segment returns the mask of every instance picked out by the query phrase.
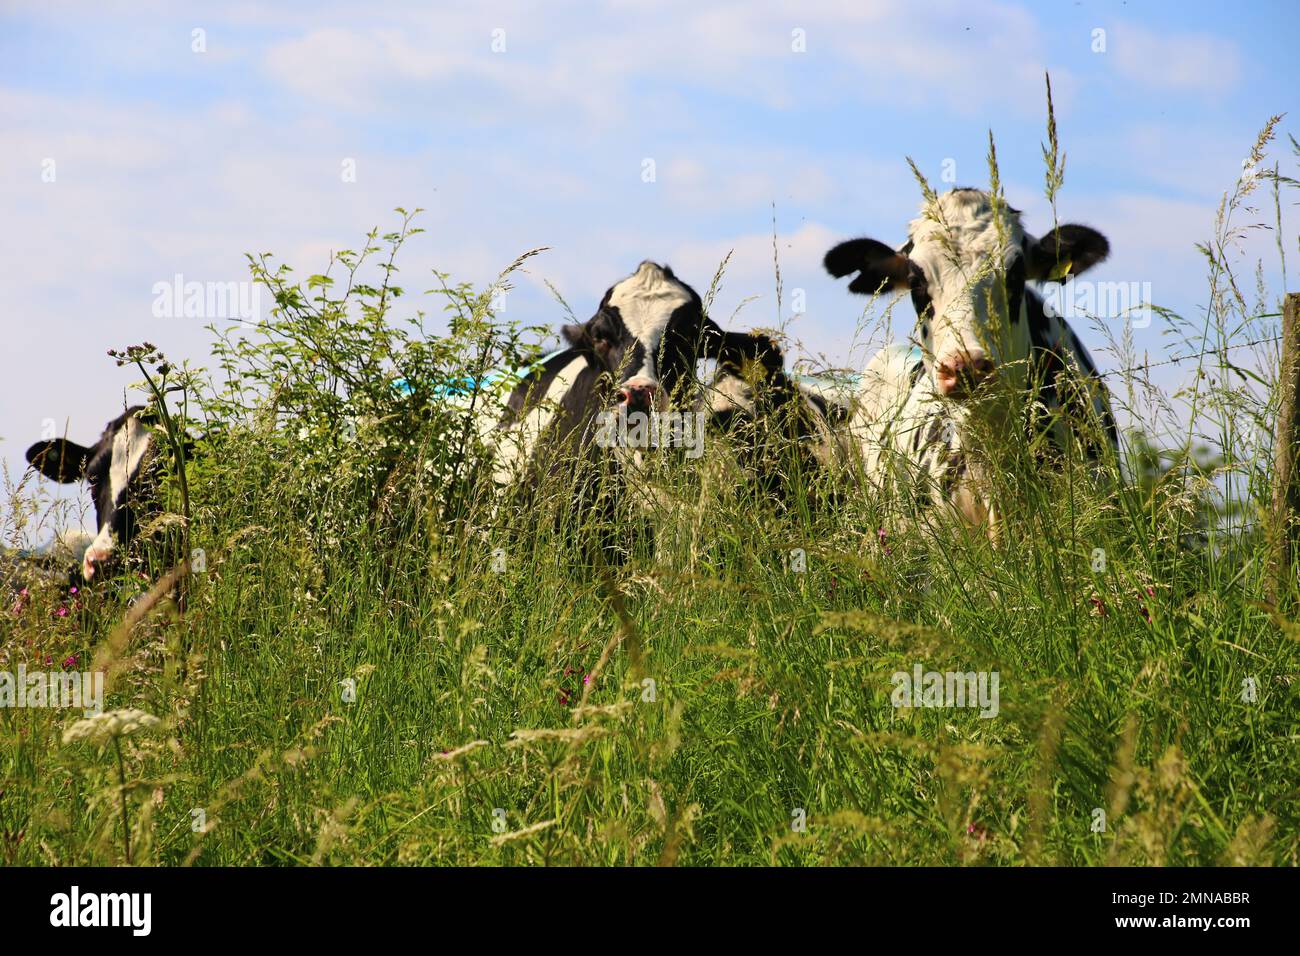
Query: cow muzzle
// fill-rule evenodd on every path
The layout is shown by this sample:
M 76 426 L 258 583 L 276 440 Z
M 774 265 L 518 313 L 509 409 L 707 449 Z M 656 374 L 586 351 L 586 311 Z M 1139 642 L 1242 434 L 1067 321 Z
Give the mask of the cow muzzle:
M 655 409 L 659 391 L 657 382 L 643 378 L 634 378 L 623 383 L 619 390 L 619 408 L 629 413 L 641 412 L 648 414 Z
M 115 549 L 115 542 L 111 532 L 102 531 L 86 549 L 82 557 L 82 576 L 88 582 L 94 578 L 98 571 L 102 569 L 111 557 Z
M 947 398 L 958 400 L 966 398 L 979 386 L 994 376 L 995 370 L 994 362 L 985 355 L 965 353 L 954 353 L 941 358 L 935 365 L 935 381 L 939 392 Z

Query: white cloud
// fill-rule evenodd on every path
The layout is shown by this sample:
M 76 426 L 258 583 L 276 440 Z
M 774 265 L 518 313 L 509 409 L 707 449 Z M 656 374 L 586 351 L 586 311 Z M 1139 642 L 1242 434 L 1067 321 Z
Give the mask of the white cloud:
M 688 154 L 671 157 L 657 172 L 657 183 L 670 203 L 684 210 L 698 214 L 726 209 L 756 209 L 772 203 L 805 205 L 823 202 L 839 188 L 832 176 L 822 165 L 789 153 L 782 154 L 712 147 L 692 147 Z
M 539 6 L 517 0 L 433 11 L 421 3 L 398 3 L 371 10 L 327 0 L 310 14 L 262 4 L 151 10 L 141 31 L 128 6 L 76 5 L 49 10 L 106 80 L 95 88 L 20 76 L 0 93 L 6 128 L 0 195 L 9 243 L 0 276 L 13 363 L 0 396 L 0 454 L 14 468 L 43 418 L 72 419 L 74 435 L 93 436 L 132 377 L 103 356 L 106 349 L 149 338 L 174 356 L 206 360 L 209 339 L 198 321 L 158 321 L 150 316 L 151 285 L 178 272 L 200 279 L 243 279 L 246 251 L 272 250 L 304 276 L 322 268 L 330 250 L 357 245 L 369 226 L 392 227 L 394 205 L 428 207 L 402 264 L 402 281 L 435 325 L 441 302 L 415 296 L 432 285 L 432 267 L 481 285 L 526 248 L 551 245 L 518 279 L 508 315 L 529 324 L 557 324 L 562 315 L 540 280 L 550 278 L 585 319 L 606 287 L 647 257 L 669 262 L 702 293 L 727 250 L 735 251 L 714 313 L 723 321 L 750 294 L 736 326 L 774 325 L 789 314 L 793 289 L 805 289 L 808 312 L 792 324 L 792 334 L 843 364 L 863 303 L 823 274 L 819 259 L 833 243 L 856 233 L 897 242 L 919 196 L 901 157 L 914 153 L 934 179 L 951 128 L 995 125 L 1004 157 L 1037 155 L 1048 39 L 1035 16 L 1008 3 L 932 3 L 919 10 L 883 0 L 782 2 L 701 7 L 695 0 Z M 1086 220 L 1111 235 L 1114 278 L 1152 278 L 1158 295 L 1196 302 L 1204 269 L 1190 243 L 1208 233 L 1214 209 L 1196 185 L 1234 155 L 1201 129 L 1155 131 L 1144 115 L 1129 112 L 1107 129 L 1072 144 L 1062 218 Z M 1189 56 L 1203 70 L 1222 50 L 1159 37 L 1143 57 Z M 1183 165 L 1168 177 L 1196 194 L 1164 200 L 1140 173 L 1173 156 Z M 769 225 L 775 201 L 785 302 L 777 316 Z M 983 142 L 956 145 L 966 184 L 979 181 Z M 1064 118 L 1079 80 L 1053 66 L 1058 115 Z M 1027 205 L 1032 229 L 1045 223 L 1039 184 L 1010 194 Z M 208 27 L 209 59 L 187 52 L 191 25 Z M 1132 52 L 1132 34 L 1120 29 L 1110 37 L 1117 65 Z M 1079 169 L 1106 169 L 1110 183 L 1078 189 Z M 648 154 L 660 162 L 656 184 L 641 184 L 638 163 Z M 58 161 L 58 183 L 40 183 L 40 161 Z M 340 182 L 342 158 L 357 159 L 357 183 Z M 794 28 L 806 30 L 808 53 L 789 50 Z M 507 53 L 490 52 L 494 28 L 506 29 Z M 1114 146 L 1118 165 L 1105 167 L 1095 145 Z M 1228 44 L 1229 78 L 1240 69 Z M 1213 114 L 1216 129 L 1236 119 Z
M 395 105 L 391 92 L 401 88 L 405 104 L 413 94 L 455 110 L 461 84 L 473 80 L 520 102 L 610 126 L 635 124 L 644 110 L 662 107 L 659 96 L 637 88 L 647 80 L 658 88 L 687 83 L 786 110 L 812 105 L 858 108 L 863 104 L 913 105 L 934 112 L 936 107 L 969 117 L 989 108 L 1010 108 L 1026 115 L 1041 110 L 1044 38 L 1033 16 L 1020 8 L 997 2 L 933 4 L 921 9 L 878 0 L 851 3 L 787 0 L 761 5 L 735 3 L 702 9 L 694 2 L 666 0 L 651 7 L 617 2 L 596 5 L 535 7 L 511 1 L 433 16 L 410 8 L 387 10 L 378 18 L 336 10 L 316 21 L 330 23 L 272 45 L 263 54 L 263 69 L 271 79 L 302 96 L 358 111 L 382 111 Z M 1076 84 L 1068 70 L 1057 68 L 1055 78 L 1065 108 Z M 792 86 L 808 73 L 826 78 L 824 84 L 802 85 L 797 99 Z M 506 52 L 491 53 L 492 30 L 504 30 Z M 792 30 L 804 31 L 806 53 L 792 50 Z
M 1240 54 L 1234 42 L 1206 33 L 1157 32 L 1130 22 L 1121 22 L 1108 32 L 1108 50 L 1121 74 L 1127 79 L 1153 90 L 1221 94 L 1236 86 L 1241 72 Z

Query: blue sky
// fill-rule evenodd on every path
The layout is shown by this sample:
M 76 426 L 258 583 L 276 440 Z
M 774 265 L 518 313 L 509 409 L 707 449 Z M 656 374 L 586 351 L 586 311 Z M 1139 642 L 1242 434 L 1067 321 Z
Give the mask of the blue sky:
M 527 323 L 558 324 L 562 314 L 541 283 L 548 278 L 584 318 L 606 287 L 646 257 L 668 262 L 702 292 L 728 250 L 734 254 L 713 314 L 724 323 L 747 297 L 734 327 L 786 325 L 791 336 L 839 367 L 864 363 L 866 343 L 852 349 L 862 304 L 821 273 L 820 258 L 836 240 L 860 234 L 898 243 L 920 197 L 903 157 L 912 156 L 937 187 L 948 159 L 960 185 L 985 185 L 988 130 L 996 137 L 1006 193 L 1035 233 L 1051 222 L 1043 191 L 1044 71 L 1050 69 L 1067 169 L 1059 217 L 1096 226 L 1112 240 L 1112 259 L 1094 272 L 1097 280 L 1150 282 L 1155 302 L 1195 316 L 1205 298 L 1205 269 L 1193 242 L 1210 237 L 1216 207 L 1268 115 L 1293 109 L 1300 71 L 1292 52 L 1297 16 L 1293 3 L 1083 3 L 709 2 L 266 4 L 0 3 L 0 197 L 6 240 L 0 267 L 7 347 L 0 410 L 0 455 L 13 473 L 49 418 L 75 438 L 91 439 L 120 406 L 131 377 L 103 353 L 145 339 L 203 365 L 209 352 L 204 320 L 153 316 L 153 284 L 173 278 L 217 282 L 246 279 L 245 251 L 271 251 L 305 275 L 322 269 L 331 249 L 356 246 L 369 226 L 392 227 L 394 205 L 427 208 L 402 268 L 409 289 L 424 289 L 434 267 L 482 286 L 523 250 L 549 245 L 508 297 L 507 315 Z M 1242 251 L 1280 287 L 1272 236 L 1257 232 Z M 1133 334 L 1136 346 L 1159 356 L 1166 341 L 1159 321 Z M 778 313 L 772 269 L 773 205 L 786 301 Z M 791 290 L 804 289 L 806 314 L 791 315 Z M 1287 210 L 1287 251 L 1296 253 L 1294 207 Z M 1288 144 L 1271 151 L 1294 176 Z M 344 161 L 355 161 L 355 182 L 341 176 Z M 204 52 L 194 52 L 194 29 L 203 30 Z M 645 160 L 654 160 L 654 182 L 644 182 Z M 1289 115 L 1279 137 L 1300 132 Z

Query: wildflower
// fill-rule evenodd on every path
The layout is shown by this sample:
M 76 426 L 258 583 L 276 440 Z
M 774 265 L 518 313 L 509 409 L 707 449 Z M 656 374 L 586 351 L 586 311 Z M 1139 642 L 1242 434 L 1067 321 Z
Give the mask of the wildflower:
M 141 710 L 132 708 L 125 708 L 101 713 L 75 722 L 65 730 L 62 738 L 64 744 L 82 740 L 103 741 L 111 738 L 127 736 L 142 730 L 147 731 L 158 727 L 163 723 L 160 719 Z
M 63 666 L 65 669 L 77 667 L 78 662 L 78 658 L 76 654 L 70 655 L 63 661 Z
M 1145 604 L 1141 604 L 1139 609 L 1142 616 L 1147 623 L 1151 623 L 1152 619 L 1151 612 Z M 1155 589 L 1151 586 L 1145 588 L 1148 598 L 1155 598 Z

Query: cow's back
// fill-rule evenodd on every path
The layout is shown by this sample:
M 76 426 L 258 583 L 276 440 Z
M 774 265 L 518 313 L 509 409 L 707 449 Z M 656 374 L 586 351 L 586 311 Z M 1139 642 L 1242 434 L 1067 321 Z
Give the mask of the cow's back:
M 491 391 L 489 400 L 475 414 L 478 436 L 491 457 L 493 480 L 499 486 L 509 485 L 523 478 L 538 465 L 537 456 L 544 440 L 569 435 L 582 427 L 581 417 L 595 374 L 584 357 L 572 351 L 565 351 L 549 357 L 531 370 L 510 389 L 498 388 Z

